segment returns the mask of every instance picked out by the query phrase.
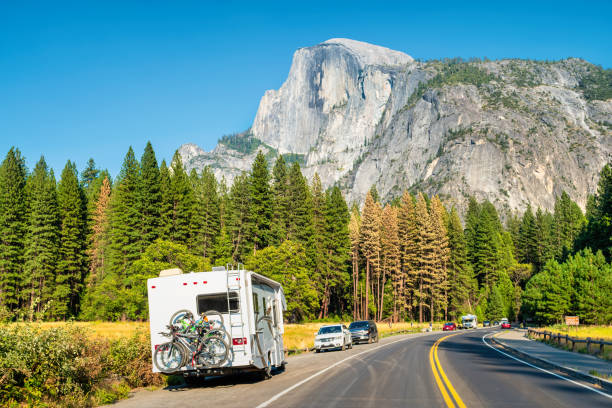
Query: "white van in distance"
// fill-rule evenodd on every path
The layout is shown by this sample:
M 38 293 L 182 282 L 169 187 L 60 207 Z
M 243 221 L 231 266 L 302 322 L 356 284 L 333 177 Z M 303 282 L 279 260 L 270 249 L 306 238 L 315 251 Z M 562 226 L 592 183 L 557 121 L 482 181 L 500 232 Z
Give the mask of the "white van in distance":
M 284 367 L 283 326 L 283 313 L 286 309 L 286 301 L 280 284 L 264 276 L 239 268 L 237 269 L 215 267 L 211 272 L 199 272 L 183 273 L 180 269 L 162 270 L 159 277 L 147 280 L 152 356 L 160 345 L 169 341 L 168 337 L 163 336 L 160 332 L 166 331 L 172 317 L 178 310 L 188 310 L 197 318 L 206 311 L 215 310 L 223 316 L 222 323 L 230 338 L 226 340 L 229 347 L 229 352 L 226 361 L 217 367 L 208 367 L 200 365 L 190 357 L 188 363 L 179 369 L 177 373 L 186 376 L 202 376 L 230 374 L 239 371 L 260 371 L 264 378 L 269 378 L 272 367 Z M 161 372 L 154 363 L 153 372 Z

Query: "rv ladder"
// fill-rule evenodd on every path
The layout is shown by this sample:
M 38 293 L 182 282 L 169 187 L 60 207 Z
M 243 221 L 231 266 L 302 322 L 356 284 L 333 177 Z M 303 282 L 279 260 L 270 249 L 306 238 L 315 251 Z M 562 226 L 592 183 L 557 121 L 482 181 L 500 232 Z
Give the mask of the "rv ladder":
M 241 293 L 242 283 L 241 279 L 245 277 L 242 273 L 244 271 L 239 263 L 237 269 L 230 268 L 229 265 L 226 269 L 226 282 L 227 302 L 227 306 L 229 321 L 228 331 L 230 336 L 230 343 L 228 346 L 233 349 L 235 347 L 242 347 L 242 351 L 246 356 L 246 345 L 236 346 L 233 345 L 233 328 L 239 328 L 240 332 L 239 338 L 241 339 L 245 337 L 244 332 L 244 324 L 243 313 L 241 305 Z M 235 310 L 231 308 L 233 302 L 236 306 Z M 235 315 L 237 318 L 233 319 Z

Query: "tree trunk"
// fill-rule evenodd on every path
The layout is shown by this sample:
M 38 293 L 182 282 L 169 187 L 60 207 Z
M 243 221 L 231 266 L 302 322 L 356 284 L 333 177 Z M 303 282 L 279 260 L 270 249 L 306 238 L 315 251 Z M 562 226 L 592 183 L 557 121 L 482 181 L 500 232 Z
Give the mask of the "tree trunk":
M 365 294 L 365 303 L 364 316 L 365 320 L 369 320 L 369 284 L 370 266 L 370 262 L 371 261 L 367 260 L 366 265 L 366 282 L 365 287 L 366 285 Z
M 423 284 L 422 279 L 423 278 L 419 277 L 419 323 L 422 323 L 423 321 L 423 299 L 422 292 Z

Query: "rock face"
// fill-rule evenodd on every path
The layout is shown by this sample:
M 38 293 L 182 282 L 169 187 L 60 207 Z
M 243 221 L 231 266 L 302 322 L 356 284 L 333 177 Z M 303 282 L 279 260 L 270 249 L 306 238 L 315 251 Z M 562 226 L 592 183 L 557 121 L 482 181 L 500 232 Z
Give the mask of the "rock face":
M 612 87 L 601 69 L 581 60 L 573 59 L 550 63 L 519 60 L 483 61 L 440 61 L 418 62 L 406 54 L 381 47 L 347 39 L 331 39 L 321 44 L 296 51 L 288 78 L 279 90 L 268 90 L 262 98 L 253 126 L 244 133 L 223 138 L 210 154 L 192 144 L 182 145 L 180 151 L 187 169 L 211 166 L 217 175 L 230 181 L 238 174 L 249 169 L 257 151 L 262 148 L 272 163 L 278 154 L 291 154 L 291 159 L 300 161 L 307 177 L 319 173 L 325 186 L 340 184 L 350 201 L 361 202 L 374 183 L 383 198 L 389 200 L 400 195 L 405 188 L 439 195 L 449 203 L 464 207 L 470 195 L 491 200 L 499 209 L 522 210 L 528 203 L 552 210 L 555 198 L 564 190 L 584 208 L 589 193 L 594 193 L 600 168 L 612 159 L 612 100 L 599 97 L 601 89 Z

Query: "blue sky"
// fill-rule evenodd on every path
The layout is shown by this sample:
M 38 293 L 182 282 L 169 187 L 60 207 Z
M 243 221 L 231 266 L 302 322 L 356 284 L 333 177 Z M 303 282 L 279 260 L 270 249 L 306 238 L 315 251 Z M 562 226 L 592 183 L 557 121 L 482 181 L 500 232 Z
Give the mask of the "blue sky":
M 42 153 L 58 174 L 68 159 L 75 161 L 81 171 L 89 157 L 116 176 L 128 147 L 132 144 L 139 158 L 148 139 L 152 141 L 159 160 L 170 157 L 182 143 L 195 142 L 209 151 L 221 135 L 246 129 L 252 122 L 261 96 L 268 89 L 279 88 L 287 75 L 294 50 L 336 37 L 345 37 L 389 47 L 421 59 L 464 57 L 559 59 L 573 55 L 608 68 L 612 67 L 612 2 L 506 2 L 501 6 L 490 7 L 493 2 L 407 2 L 234 2 L 88 1 L 0 2 L 0 156 L 13 145 L 20 148 L 32 168 Z

